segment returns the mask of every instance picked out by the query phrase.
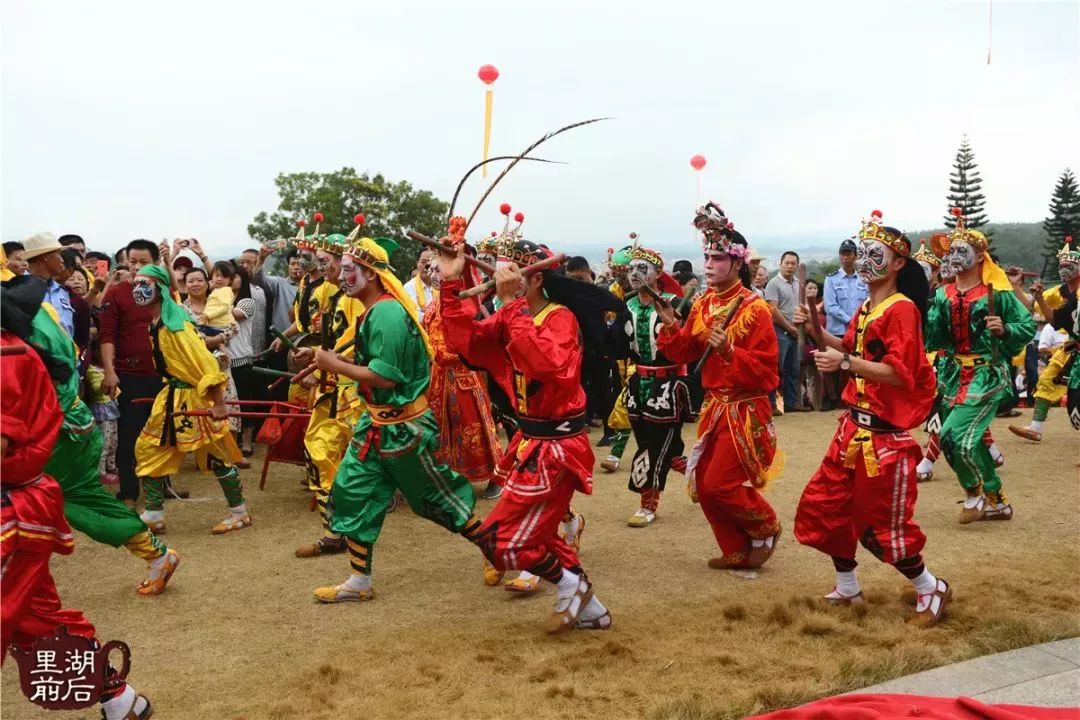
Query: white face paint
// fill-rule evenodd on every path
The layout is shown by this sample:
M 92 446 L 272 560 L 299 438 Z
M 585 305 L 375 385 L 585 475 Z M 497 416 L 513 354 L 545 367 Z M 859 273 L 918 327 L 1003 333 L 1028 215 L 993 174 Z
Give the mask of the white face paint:
M 889 262 L 892 258 L 892 251 L 885 244 L 875 240 L 862 240 L 859 245 L 856 252 L 855 270 L 864 283 L 869 284 L 881 280 L 887 276 Z
M 436 258 L 432 258 L 428 263 L 429 285 L 433 288 L 439 288 L 441 285 L 441 269 L 438 261 Z
M 943 261 L 939 269 L 939 275 L 942 281 L 942 282 L 951 281 L 955 276 L 955 272 L 949 262 Z
M 644 286 L 654 286 L 658 276 L 658 270 L 653 264 L 641 259 L 634 259 L 630 262 L 627 275 L 631 289 L 638 291 Z
M 346 255 L 342 259 L 340 265 L 339 284 L 348 297 L 356 297 L 360 295 L 366 286 L 368 281 L 363 272 L 363 266 L 355 262 L 351 257 Z
M 1080 275 L 1080 263 L 1069 261 L 1061 262 L 1059 266 L 1059 275 L 1061 282 L 1066 284 L 1070 283 Z
M 951 244 L 947 255 L 944 262 L 950 265 L 953 274 L 957 274 L 969 270 L 975 266 L 978 261 L 978 253 L 976 249 L 968 243 L 963 241 L 954 241 Z

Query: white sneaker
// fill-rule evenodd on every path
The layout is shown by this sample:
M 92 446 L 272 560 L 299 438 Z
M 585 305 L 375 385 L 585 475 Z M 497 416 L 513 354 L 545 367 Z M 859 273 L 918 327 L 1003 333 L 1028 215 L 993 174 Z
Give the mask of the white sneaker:
M 645 527 L 653 523 L 656 519 L 656 514 L 645 508 L 639 508 L 635 513 L 628 518 L 627 523 L 630 527 Z

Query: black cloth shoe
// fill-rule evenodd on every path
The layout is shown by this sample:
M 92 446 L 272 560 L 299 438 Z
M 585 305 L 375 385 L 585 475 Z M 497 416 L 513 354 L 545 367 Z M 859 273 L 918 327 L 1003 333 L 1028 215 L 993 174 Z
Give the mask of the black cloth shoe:
M 597 443 L 597 447 L 608 447 L 613 445 L 615 437 L 615 433 L 609 431 L 603 435 Z

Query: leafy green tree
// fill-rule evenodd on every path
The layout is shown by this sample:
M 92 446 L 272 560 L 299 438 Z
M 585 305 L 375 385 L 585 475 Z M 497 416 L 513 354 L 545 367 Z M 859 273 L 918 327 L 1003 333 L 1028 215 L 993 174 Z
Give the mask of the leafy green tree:
M 971 148 L 968 139 L 965 135 L 953 163 L 953 170 L 950 174 L 949 192 L 947 196 L 948 210 L 958 207 L 962 209 L 966 222 L 966 226 L 971 229 L 980 229 L 988 223 L 985 211 L 985 197 L 981 192 L 982 179 L 975 158 L 974 152 Z M 948 228 L 955 228 L 957 219 L 948 212 L 945 217 L 945 223 Z M 990 242 L 991 255 L 996 257 L 991 234 L 985 231 Z
M 1046 235 L 1042 253 L 1045 260 L 1043 277 L 1056 277 L 1058 264 L 1057 253 L 1061 250 L 1066 238 L 1071 236 L 1075 242 L 1080 242 L 1080 188 L 1072 171 L 1066 168 L 1055 186 L 1049 207 L 1050 213 L 1042 225 Z
M 280 200 L 277 210 L 271 213 L 259 212 L 247 229 L 252 238 L 264 243 L 283 239 L 290 242 L 297 232 L 297 220 L 306 219 L 308 232 L 314 231 L 313 214 L 320 211 L 325 216 L 320 229 L 321 234 L 339 233 L 348 234 L 355 227 L 354 216 L 361 212 L 365 217 L 364 236 L 392 238 L 402 246 L 389 258 L 396 274 L 406 280 L 414 269 L 420 250 L 419 244 L 405 236 L 405 231 L 412 230 L 436 237 L 445 231 L 448 204 L 428 191 L 417 189 L 407 182 L 391 182 L 381 174 L 358 174 L 352 167 L 345 167 L 338 171 L 329 173 L 281 173 L 275 180 Z M 273 257 L 280 262 L 281 252 Z

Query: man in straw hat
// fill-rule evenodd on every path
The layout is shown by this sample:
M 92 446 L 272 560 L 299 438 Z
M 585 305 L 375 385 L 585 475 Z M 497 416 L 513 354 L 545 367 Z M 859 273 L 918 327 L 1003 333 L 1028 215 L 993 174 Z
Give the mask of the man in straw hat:
M 1014 512 L 1003 490 L 994 459 L 982 438 L 1001 401 L 1013 394 L 1008 363 L 1035 335 L 1035 324 L 1031 314 L 1016 296 L 1003 270 L 995 264 L 988 251 L 988 240 L 981 231 L 967 229 L 962 211 L 955 207 L 956 227 L 951 234 L 935 236 L 934 250 L 949 266 L 956 279 L 938 291 L 930 304 L 925 328 L 926 350 L 946 350 L 950 356 L 940 369 L 939 381 L 942 387 L 940 447 L 967 494 L 958 521 L 963 524 L 984 520 L 1010 520 Z

